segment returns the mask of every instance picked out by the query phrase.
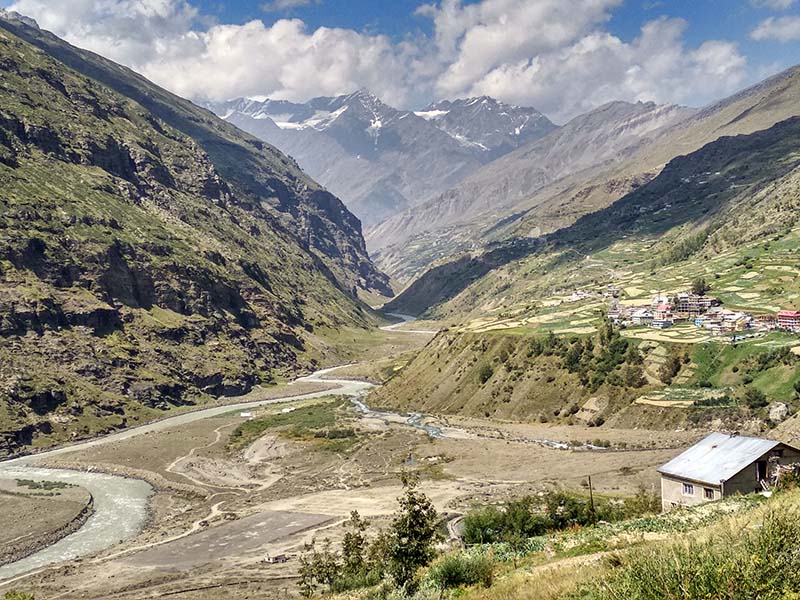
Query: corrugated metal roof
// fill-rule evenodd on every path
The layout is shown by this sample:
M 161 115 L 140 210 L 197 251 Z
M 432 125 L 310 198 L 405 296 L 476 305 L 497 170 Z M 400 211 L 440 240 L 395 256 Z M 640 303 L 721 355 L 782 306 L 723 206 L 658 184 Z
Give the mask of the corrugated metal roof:
M 718 485 L 734 476 L 743 469 L 780 444 L 780 442 L 743 436 L 731 436 L 719 433 L 713 433 L 658 469 L 660 473 L 690 480 Z

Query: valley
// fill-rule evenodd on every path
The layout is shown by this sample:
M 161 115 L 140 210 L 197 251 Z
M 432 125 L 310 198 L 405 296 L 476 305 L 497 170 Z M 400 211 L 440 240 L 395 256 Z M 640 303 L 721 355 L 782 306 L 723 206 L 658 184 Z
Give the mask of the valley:
M 605 72 L 624 56 L 648 51 L 659 30 L 679 40 L 686 22 L 666 17 L 642 25 L 641 38 L 624 41 L 602 30 L 615 14 L 612 2 L 579 28 L 593 32 L 574 48 L 525 30 L 552 49 L 492 54 L 514 26 L 505 13 L 515 2 L 432 2 L 413 11 L 434 26 L 390 35 L 336 25 L 310 32 L 299 14 L 328 10 L 321 2 L 264 3 L 245 25 L 222 24 L 192 2 L 110 5 L 88 1 L 79 11 L 140 12 L 117 23 L 125 31 L 156 14 L 158 43 L 135 46 L 136 70 L 98 53 L 85 24 L 62 38 L 10 8 L 0 8 L 0 596 L 5 600 L 281 599 L 326 597 L 335 600 L 559 600 L 796 598 L 800 583 L 800 68 L 785 61 L 750 68 L 736 44 L 711 39 L 684 56 L 679 78 L 655 60 L 627 66 L 623 83 Z M 552 66 L 575 62 L 611 43 L 591 72 L 609 79 L 584 99 L 544 92 L 558 80 Z M 727 79 L 702 96 L 680 93 L 685 70 L 694 78 L 725 54 Z M 247 69 L 234 38 L 243 31 L 258 40 L 259 69 Z M 540 21 L 560 3 L 523 3 Z M 168 66 L 152 66 L 188 40 L 193 46 Z M 186 99 L 169 90 L 183 90 L 200 73 L 206 81 Z M 380 78 L 363 75 L 395 50 Z M 482 27 L 500 3 L 503 14 L 497 29 Z M 748 10 L 791 10 L 788 6 L 750 2 Z M 171 18 L 185 23 L 178 38 L 166 31 Z M 529 99 L 539 98 L 561 122 L 534 108 Z M 643 71 L 660 83 L 631 87 Z M 458 13 L 460 26 L 439 29 Z M 355 39 L 367 45 L 341 53 Z
M 678 439 L 671 432 L 660 439 L 649 432 L 610 431 L 606 434 L 615 444 L 622 440 L 642 445 L 637 451 L 570 449 L 570 444 L 591 442 L 592 429 L 584 427 L 552 427 L 446 417 L 429 417 L 424 420 L 442 433 L 432 436 L 405 424 L 405 416 L 360 411 L 345 398 L 370 386 L 340 379 L 336 369 L 297 382 L 330 381 L 330 390 L 192 413 L 81 445 L 2 464 L 0 474 L 40 479 L 74 473 L 71 480 L 80 482 L 81 472 L 105 473 L 149 482 L 139 496 L 149 507 L 148 521 L 114 529 L 122 539 L 108 548 L 87 547 L 90 557 L 65 563 L 43 570 L 35 555 L 26 562 L 0 568 L 0 575 L 18 587 L 23 584 L 48 597 L 71 596 L 120 598 L 173 593 L 186 589 L 186 569 L 192 569 L 192 587 L 210 590 L 189 597 L 211 597 L 219 591 L 276 593 L 290 583 L 297 564 L 293 558 L 276 578 L 275 568 L 260 565 L 265 552 L 296 554 L 312 536 L 338 536 L 343 519 L 354 509 L 380 523 L 390 515 L 400 490 L 397 475 L 408 468 L 419 473 L 427 492 L 441 511 L 457 514 L 477 502 L 488 502 L 558 486 L 579 491 L 587 473 L 595 476 L 598 493 L 629 495 L 642 486 L 655 486 L 654 467 L 672 454 L 679 443 L 697 438 L 693 431 Z M 401 346 L 425 344 L 432 334 L 404 333 L 401 329 L 385 332 Z M 350 437 L 325 440 L 314 431 L 352 429 Z M 574 478 L 553 478 L 553 471 L 571 463 Z M 250 423 L 270 422 L 274 424 L 240 439 Z M 21 573 L 37 564 L 38 574 L 19 579 Z M 484 477 L 491 462 L 493 476 Z M 591 455 L 591 473 L 584 462 Z M 96 502 L 96 511 L 109 510 Z

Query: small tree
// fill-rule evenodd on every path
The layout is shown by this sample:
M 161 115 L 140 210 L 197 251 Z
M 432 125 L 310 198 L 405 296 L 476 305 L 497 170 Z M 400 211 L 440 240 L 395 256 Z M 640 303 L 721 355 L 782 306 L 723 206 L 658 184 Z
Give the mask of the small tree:
M 381 531 L 373 540 L 369 545 L 366 551 L 366 560 L 370 571 L 381 579 L 386 573 L 392 545 L 392 537 L 390 532 L 385 531 Z
M 331 543 L 326 538 L 322 551 L 317 550 L 314 542 L 306 546 L 306 551 L 300 558 L 300 564 L 298 586 L 302 595 L 309 597 L 313 596 L 320 584 L 327 586 L 328 592 L 332 592 L 334 584 L 342 568 L 338 555 L 331 550 Z
M 487 363 L 483 363 L 480 367 L 478 371 L 478 379 L 481 385 L 485 384 L 494 374 L 494 370 L 492 366 Z
M 429 498 L 417 490 L 418 479 L 411 475 L 404 473 L 401 478 L 405 491 L 403 496 L 399 498 L 400 508 L 392 523 L 390 531 L 391 541 L 389 552 L 388 570 L 397 584 L 409 592 L 416 587 L 416 574 L 420 568 L 428 565 L 436 555 L 434 545 L 437 538 L 436 526 L 438 518 L 437 512 Z
M 746 391 L 744 397 L 745 404 L 750 408 L 754 410 L 765 407 L 769 404 L 768 400 L 764 393 L 756 388 L 750 387 Z
M 691 286 L 691 292 L 696 295 L 703 296 L 710 290 L 710 288 L 705 278 L 701 277 L 694 279 Z
M 643 370 L 641 366 L 628 364 L 624 369 L 624 382 L 627 387 L 639 388 L 646 384 L 646 381 Z
M 312 555 L 308 554 L 310 547 L 306 546 L 306 553 L 300 555 L 299 561 L 300 565 L 298 573 L 299 574 L 298 585 L 299 590 L 302 596 L 309 598 L 313 596 L 317 589 L 317 582 L 315 577 L 313 559 Z
M 503 540 L 508 546 L 509 552 L 512 558 L 514 569 L 518 567 L 518 559 L 523 556 L 528 546 L 528 538 L 519 532 L 511 531 L 504 535 Z
M 358 511 L 352 510 L 350 519 L 346 524 L 347 531 L 343 537 L 342 544 L 343 572 L 347 575 L 353 576 L 364 573 L 366 569 L 365 552 L 367 542 L 365 531 L 369 523 L 360 517 Z
M 678 375 L 681 369 L 681 359 L 674 351 L 670 353 L 665 362 L 659 370 L 659 377 L 662 382 L 668 385 L 672 382 L 673 378 Z

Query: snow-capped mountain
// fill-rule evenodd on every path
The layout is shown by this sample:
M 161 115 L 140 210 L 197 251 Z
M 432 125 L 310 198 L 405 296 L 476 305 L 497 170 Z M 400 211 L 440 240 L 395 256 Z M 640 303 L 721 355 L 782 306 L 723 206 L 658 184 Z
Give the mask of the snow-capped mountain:
M 416 114 L 432 123 L 458 141 L 484 155 L 483 162 L 489 162 L 531 141 L 542 137 L 557 127 L 550 120 L 536 109 L 505 104 L 488 96 L 467 99 L 445 100 L 433 104 Z
M 407 208 L 428 200 L 452 187 L 486 163 L 528 141 L 544 134 L 555 126 L 536 110 L 508 106 L 486 98 L 440 103 L 418 113 L 398 110 L 386 104 L 364 89 L 348 95 L 316 98 L 304 104 L 264 98 L 246 98 L 208 106 L 218 115 L 293 156 L 304 170 L 347 203 L 348 207 L 369 227 Z

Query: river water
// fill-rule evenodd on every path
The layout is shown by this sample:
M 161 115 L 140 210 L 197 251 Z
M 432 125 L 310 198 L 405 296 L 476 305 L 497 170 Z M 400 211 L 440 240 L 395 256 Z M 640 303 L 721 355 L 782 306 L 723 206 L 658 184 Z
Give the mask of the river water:
M 367 418 L 376 418 L 403 424 L 424 432 L 432 438 L 447 437 L 441 428 L 427 423 L 425 415 L 416 412 L 406 416 L 394 413 L 371 410 L 361 399 L 375 385 L 368 382 L 329 378 L 341 366 L 322 370 L 295 381 L 336 385 L 334 389 L 269 400 L 231 404 L 186 413 L 96 439 L 20 458 L 0 462 L 0 478 L 60 481 L 84 487 L 93 495 L 95 512 L 79 530 L 48 547 L 22 560 L 0 567 L 0 582 L 51 565 L 102 551 L 137 535 L 146 524 L 148 500 L 154 491 L 147 482 L 108 474 L 60 469 L 48 469 L 36 465 L 42 460 L 128 439 L 149 433 L 161 431 L 215 416 L 255 407 L 335 395 L 349 396 L 355 407 Z M 567 450 L 567 444 L 550 440 L 527 440 L 520 440 Z M 396 315 L 406 322 L 413 319 L 402 315 Z M 405 331 L 409 333 L 435 333 L 428 331 Z M 383 328 L 395 329 L 397 325 Z
M 322 379 L 336 368 L 322 370 L 297 380 L 301 382 L 335 384 L 335 389 L 263 401 L 237 403 L 186 413 L 96 439 L 33 455 L 0 462 L 0 479 L 28 479 L 38 481 L 59 481 L 85 487 L 94 497 L 94 513 L 80 529 L 56 543 L 22 560 L 0 567 L 0 582 L 50 565 L 101 551 L 133 537 L 141 531 L 147 521 L 147 504 L 153 490 L 145 481 L 106 474 L 62 469 L 49 469 L 36 466 L 42 460 L 128 439 L 149 433 L 162 431 L 181 425 L 247 408 L 327 396 L 333 394 L 355 397 L 362 395 L 374 385 L 359 381 Z

